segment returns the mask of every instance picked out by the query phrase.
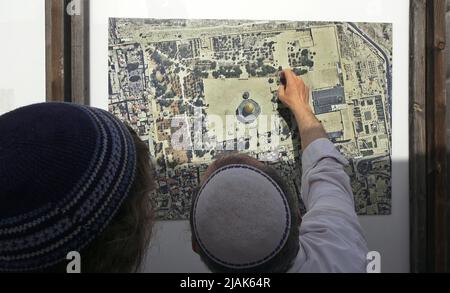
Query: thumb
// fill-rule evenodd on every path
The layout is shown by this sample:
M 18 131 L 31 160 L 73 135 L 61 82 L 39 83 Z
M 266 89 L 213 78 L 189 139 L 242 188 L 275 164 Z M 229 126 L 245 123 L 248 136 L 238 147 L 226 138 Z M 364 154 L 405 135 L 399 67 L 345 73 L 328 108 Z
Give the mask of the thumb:
M 285 96 L 285 90 L 286 92 L 285 86 L 281 85 L 280 86 L 278 90 L 278 97 L 280 100 L 284 100 Z

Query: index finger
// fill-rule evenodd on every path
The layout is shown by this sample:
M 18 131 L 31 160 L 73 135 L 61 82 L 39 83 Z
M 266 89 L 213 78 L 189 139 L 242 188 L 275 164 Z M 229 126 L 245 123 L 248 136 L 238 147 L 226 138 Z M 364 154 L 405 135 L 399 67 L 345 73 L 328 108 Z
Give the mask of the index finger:
M 298 79 L 298 77 L 294 74 L 292 70 L 288 69 L 286 69 L 285 71 L 284 69 L 284 74 L 287 81 L 288 86 L 289 84 L 293 85 L 293 84 L 297 83 Z

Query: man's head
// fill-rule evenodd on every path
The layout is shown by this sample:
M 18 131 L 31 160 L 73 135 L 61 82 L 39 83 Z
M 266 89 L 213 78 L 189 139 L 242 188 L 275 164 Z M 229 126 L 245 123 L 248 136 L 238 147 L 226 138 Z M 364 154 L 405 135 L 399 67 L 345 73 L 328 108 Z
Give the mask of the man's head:
M 275 170 L 248 156 L 237 154 L 232 154 L 218 159 L 210 165 L 202 179 L 201 186 L 193 198 L 190 221 L 191 225 L 193 249 L 197 252 L 208 267 L 214 272 L 247 272 L 251 273 L 268 272 L 286 272 L 291 266 L 299 250 L 299 227 L 301 219 L 296 198 Z
M 154 215 L 151 203 L 150 193 L 155 189 L 155 184 L 153 171 L 148 146 L 142 141 L 131 127 L 127 126 L 127 128 L 133 138 L 136 150 L 136 174 L 128 195 L 116 214 L 112 219 L 105 229 L 95 240 L 80 252 L 83 259 L 82 268 L 83 272 L 115 272 L 122 273 L 135 272 L 139 269 L 144 258 L 150 242 L 154 220 Z M 65 268 L 65 262 L 63 262 L 63 271 Z M 57 267 L 58 271 L 62 270 Z
M 11 272 L 36 271 L 65 272 L 67 263 L 66 256 L 71 251 L 81 252 L 81 272 L 129 272 L 138 269 L 150 237 L 153 213 L 149 204 L 149 192 L 155 187 L 147 148 L 134 132 L 109 113 L 103 110 L 63 103 L 45 103 L 24 107 L 0 116 L 0 202 L 0 271 Z

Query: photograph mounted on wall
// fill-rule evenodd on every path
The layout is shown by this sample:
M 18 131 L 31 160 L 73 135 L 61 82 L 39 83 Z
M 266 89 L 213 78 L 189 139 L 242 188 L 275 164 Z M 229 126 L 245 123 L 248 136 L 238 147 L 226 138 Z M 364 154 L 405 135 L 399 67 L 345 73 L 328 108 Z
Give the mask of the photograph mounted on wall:
M 378 23 L 224 20 L 143 19 L 109 18 L 109 111 L 130 125 L 149 146 L 158 184 L 153 200 L 159 220 L 184 220 L 189 218 L 191 199 L 208 165 L 223 154 L 238 151 L 258 159 L 275 168 L 283 178 L 289 178 L 289 189 L 300 197 L 301 189 L 301 153 L 298 132 L 295 120 L 277 98 L 280 70 L 291 68 L 297 76 L 301 76 L 310 89 L 310 101 L 312 109 L 325 128 L 330 139 L 349 162 L 347 169 L 353 188 L 356 212 L 360 215 L 391 215 L 392 53 L 392 23 Z

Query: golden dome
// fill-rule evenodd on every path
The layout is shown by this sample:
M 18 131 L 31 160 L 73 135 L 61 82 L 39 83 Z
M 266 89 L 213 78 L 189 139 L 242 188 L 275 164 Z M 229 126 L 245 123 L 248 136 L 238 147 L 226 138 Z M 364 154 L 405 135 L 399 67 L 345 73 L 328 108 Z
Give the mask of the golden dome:
M 244 107 L 244 109 L 243 109 L 246 114 L 252 114 L 255 110 L 255 106 L 251 103 L 246 103 Z

